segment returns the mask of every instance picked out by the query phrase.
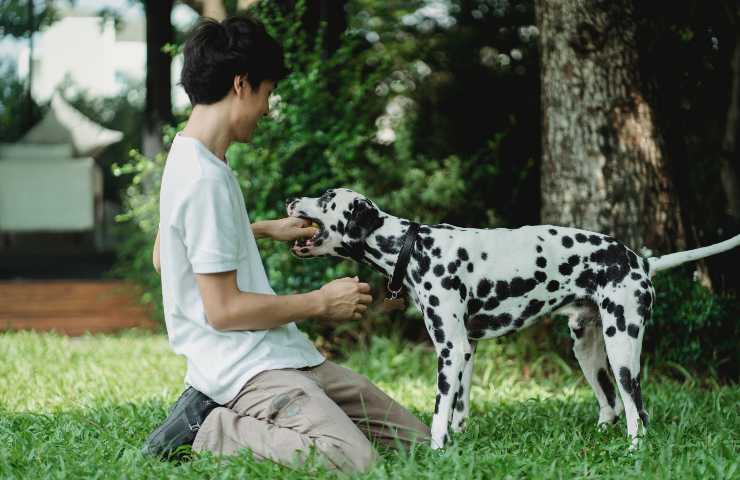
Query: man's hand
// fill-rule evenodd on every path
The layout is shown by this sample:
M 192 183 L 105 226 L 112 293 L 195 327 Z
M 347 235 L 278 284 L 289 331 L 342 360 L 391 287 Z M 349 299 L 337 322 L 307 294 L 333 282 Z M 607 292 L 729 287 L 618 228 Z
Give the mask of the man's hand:
M 307 220 L 295 217 L 287 217 L 277 220 L 272 220 L 263 222 L 259 222 L 262 231 L 264 235 L 275 240 L 284 241 L 292 241 L 303 238 L 309 238 L 318 232 L 317 228 L 311 226 L 311 223 Z
M 360 319 L 367 309 L 367 307 L 372 301 L 372 297 L 370 294 L 370 286 L 366 283 L 360 283 L 357 277 L 345 277 L 328 283 L 321 287 L 320 292 L 324 305 L 322 309 L 324 313 L 323 317 L 332 320 L 339 320 Z

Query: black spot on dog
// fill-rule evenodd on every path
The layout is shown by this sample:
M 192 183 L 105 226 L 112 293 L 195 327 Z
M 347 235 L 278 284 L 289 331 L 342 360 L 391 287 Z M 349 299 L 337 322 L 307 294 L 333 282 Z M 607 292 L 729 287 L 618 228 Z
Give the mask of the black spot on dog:
M 642 277 L 639 273 L 635 272 L 634 272 L 630 275 L 633 280 L 640 280 Z
M 557 301 L 557 299 L 553 298 L 551 298 L 548 302 L 549 305 L 554 305 Z
M 568 236 L 563 236 L 562 239 L 562 245 L 567 248 L 571 248 L 572 247 L 574 243 L 572 238 Z
M 565 276 L 566 276 L 570 275 L 573 271 L 573 270 L 572 266 L 568 263 L 561 263 L 558 268 L 560 273 Z
M 537 253 L 541 253 L 543 249 L 541 249 L 543 248 L 539 245 L 536 246 L 536 251 Z
M 545 268 L 547 264 L 547 260 L 543 257 L 538 257 L 536 260 L 536 265 L 540 268 Z
M 638 338 L 639 332 L 640 329 L 638 325 L 630 323 L 627 329 L 627 332 L 630 336 L 634 338 Z
M 493 285 L 489 280 L 484 278 L 485 279 L 481 279 L 477 287 L 477 291 L 476 292 L 478 297 L 487 297 L 491 290 Z
M 439 405 L 441 397 L 442 396 L 439 393 L 436 395 L 434 412 L 436 415 L 439 411 Z
M 436 313 L 433 308 L 429 307 L 427 307 L 426 312 L 426 316 L 431 320 L 432 324 L 435 328 L 441 328 L 442 326 L 442 318 L 438 315 Z
M 429 303 L 433 306 L 438 306 L 439 304 L 439 300 L 435 295 L 431 295 L 429 298 Z
M 444 373 L 440 373 L 438 376 L 437 381 L 437 387 L 442 395 L 447 395 L 450 391 L 450 385 L 447 381 L 447 377 Z
M 548 231 L 552 236 L 557 235 L 557 231 L 554 229 L 548 229 Z
M 453 274 L 457 271 L 458 265 L 456 262 L 450 262 L 447 267 L 449 273 Z
M 544 306 L 546 302 L 535 299 L 532 299 L 527 306 L 523 312 L 520 318 L 524 318 L 525 319 L 535 315 L 539 313 Z
M 496 308 L 500 305 L 500 303 L 496 297 L 492 296 L 485 303 L 484 308 L 488 310 L 492 310 Z
M 575 267 L 579 263 L 580 259 L 581 258 L 577 255 L 573 255 L 568 258 L 568 263 L 571 267 Z
M 617 305 L 614 310 L 614 314 L 616 318 L 617 324 L 617 328 L 621 331 L 625 331 L 626 327 L 626 320 L 624 314 L 624 307 L 621 305 Z
M 440 248 L 436 247 L 432 250 L 432 255 L 437 258 L 441 258 L 441 252 Z
M 429 283 L 428 281 L 424 283 L 424 288 L 427 290 L 431 290 L 432 286 L 430 282 Z
M 601 244 L 602 241 L 600 236 L 595 235 L 590 235 L 588 238 L 589 242 L 593 245 L 597 246 Z
M 445 348 L 443 349 L 442 349 L 440 353 L 443 358 L 445 358 L 449 357 L 450 353 L 449 349 Z
M 588 237 L 582 233 L 577 233 L 575 236 L 576 241 L 580 243 L 585 243 L 588 241 Z
M 536 271 L 535 274 L 535 278 L 538 282 L 542 283 L 543 282 L 547 279 L 547 276 L 545 272 L 543 271 Z
M 466 353 L 464 357 L 464 358 L 466 362 L 470 360 L 471 356 L 471 353 Z
M 435 275 L 439 277 L 443 275 L 445 272 L 444 266 L 443 266 L 439 264 L 434 266 L 433 272 Z
M 481 258 L 484 260 L 488 259 L 487 258 L 487 254 L 488 253 L 485 252 L 481 253 Z
M 649 318 L 651 310 L 652 300 L 652 296 L 649 291 L 645 290 L 646 291 L 635 290 L 635 296 L 637 297 L 638 305 L 637 313 L 645 320 Z
M 559 282 L 555 280 L 551 280 L 547 285 L 547 290 L 551 292 L 553 292 L 557 291 L 560 287 L 560 286 Z
M 469 256 L 467 250 L 463 248 L 459 248 L 457 252 L 458 258 L 463 261 L 467 261 L 469 260 Z
M 532 290 L 535 288 L 537 283 L 535 279 L 531 278 L 526 280 L 520 277 L 514 277 L 510 282 L 510 297 L 519 297 Z
M 468 301 L 467 306 L 467 311 L 469 315 L 473 315 L 477 313 L 481 308 L 483 306 L 483 302 L 477 298 L 473 298 Z
M 510 296 L 510 290 L 508 282 L 504 281 L 497 281 L 495 288 L 496 294 L 499 300 L 504 300 Z
M 600 386 L 611 408 L 615 408 L 615 392 L 614 387 L 610 379 L 606 370 L 602 368 L 597 372 L 597 379 Z
M 621 367 L 619 371 L 620 378 L 620 382 L 625 391 L 629 393 L 637 409 L 644 426 L 647 428 L 647 416 L 644 411 L 640 383 L 639 374 L 634 378 L 631 377 L 630 370 L 626 367 Z
M 444 342 L 445 338 L 444 331 L 438 328 L 434 330 L 434 334 L 435 340 L 439 343 L 440 343 Z
M 607 336 L 611 337 L 615 335 L 616 331 L 616 328 L 613 326 L 611 326 L 607 328 L 605 332 Z
M 467 271 L 471 273 L 475 270 L 474 269 L 473 263 L 468 263 L 467 267 Z
M 422 242 L 424 247 L 424 248 L 429 249 L 434 245 L 434 241 L 433 237 L 429 236 L 427 237 L 425 237 Z
M 441 282 L 441 286 L 447 290 L 455 290 L 459 289 L 461 284 L 460 280 L 458 276 L 448 276 L 443 278 Z

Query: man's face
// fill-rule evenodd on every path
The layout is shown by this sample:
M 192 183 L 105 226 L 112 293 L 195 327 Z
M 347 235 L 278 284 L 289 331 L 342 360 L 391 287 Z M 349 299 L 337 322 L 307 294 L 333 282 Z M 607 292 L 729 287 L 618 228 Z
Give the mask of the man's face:
M 267 80 L 261 82 L 257 90 L 253 89 L 245 77 L 241 77 L 241 86 L 236 92 L 232 118 L 233 139 L 239 142 L 245 143 L 250 141 L 258 122 L 261 118 L 269 113 L 269 98 L 274 88 L 274 82 Z

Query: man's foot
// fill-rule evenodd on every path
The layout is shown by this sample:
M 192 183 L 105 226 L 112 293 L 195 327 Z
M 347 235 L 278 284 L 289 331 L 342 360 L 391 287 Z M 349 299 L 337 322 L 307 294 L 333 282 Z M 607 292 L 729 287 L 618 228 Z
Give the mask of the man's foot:
M 179 447 L 186 445 L 192 445 L 198 430 L 209 413 L 216 407 L 220 405 L 192 387 L 188 387 L 181 395 L 171 409 L 167 419 L 156 429 L 151 433 L 142 449 L 142 453 L 168 459 L 174 454 Z

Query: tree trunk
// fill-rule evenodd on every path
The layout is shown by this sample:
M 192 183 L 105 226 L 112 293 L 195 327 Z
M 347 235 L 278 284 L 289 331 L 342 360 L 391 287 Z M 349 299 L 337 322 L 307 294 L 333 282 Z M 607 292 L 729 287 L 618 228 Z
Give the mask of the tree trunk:
M 740 109 L 740 34 L 737 34 L 733 54 L 731 58 L 731 67 L 732 77 L 730 102 L 728 106 L 720 163 L 721 180 L 727 202 L 726 207 L 726 213 L 735 223 L 740 222 L 740 189 L 736 172 L 736 163 L 737 159 L 736 140 Z
M 146 97 L 144 125 L 142 139 L 142 152 L 145 156 L 152 157 L 161 151 L 163 147 L 161 129 L 164 124 L 172 121 L 171 78 L 171 56 L 162 50 L 165 45 L 173 41 L 173 29 L 170 18 L 174 0 L 150 0 L 145 2 L 147 55 L 146 60 Z
M 536 9 L 540 38 L 543 124 L 542 201 L 542 223 L 572 226 L 610 234 L 636 249 L 646 246 L 654 251 L 663 253 L 684 247 L 684 234 L 679 207 L 664 153 L 663 140 L 652 109 L 644 95 L 639 72 L 633 6 L 631 0 L 537 0 Z

